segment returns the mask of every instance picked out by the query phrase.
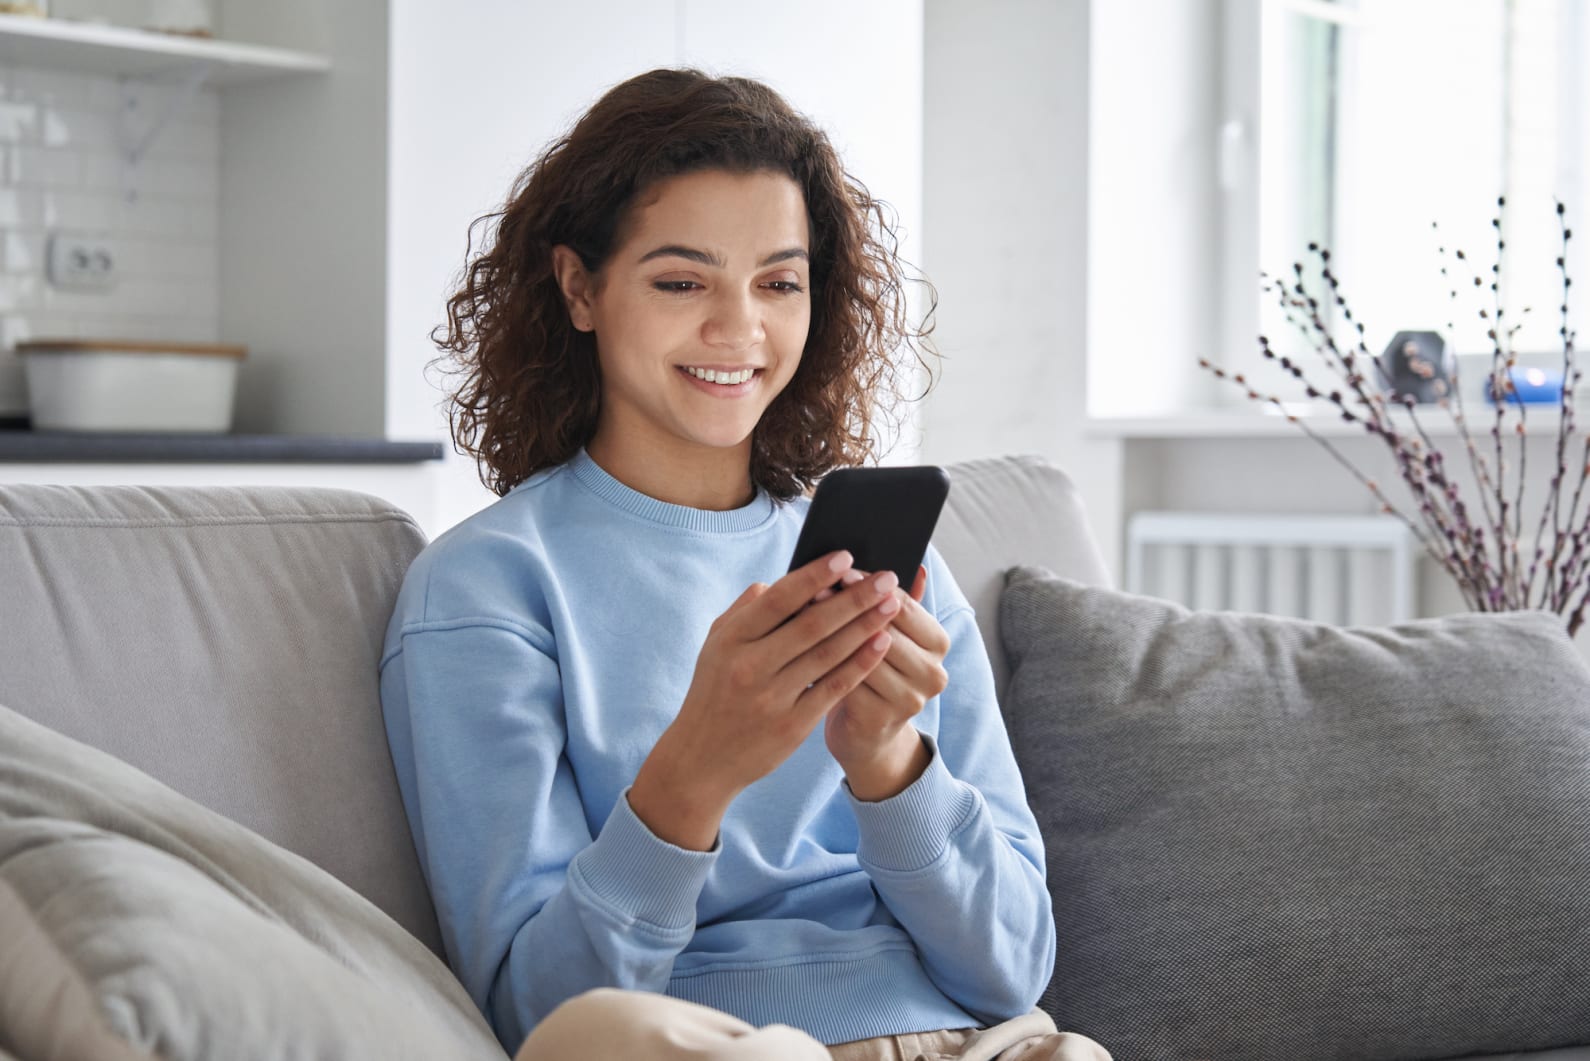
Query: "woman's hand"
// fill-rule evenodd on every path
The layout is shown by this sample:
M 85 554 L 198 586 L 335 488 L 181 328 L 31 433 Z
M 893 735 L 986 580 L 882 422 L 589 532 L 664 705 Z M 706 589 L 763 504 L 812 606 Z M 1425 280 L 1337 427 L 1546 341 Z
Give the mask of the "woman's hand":
M 920 568 L 909 594 L 895 593 L 902 606 L 892 623 L 893 640 L 884 659 L 828 716 L 825 729 L 826 745 L 844 771 L 853 794 L 863 801 L 878 801 L 900 793 L 919 777 L 930 761 L 930 752 L 912 722 L 930 699 L 944 691 L 949 680 L 942 664 L 951 644 L 947 633 L 920 603 L 926 587 L 926 568 Z
M 644 762 L 628 795 L 632 810 L 657 836 L 680 847 L 707 851 L 714 844 L 723 815 L 740 791 L 784 762 L 841 699 L 852 692 L 884 661 L 894 639 L 885 627 L 902 611 L 897 578 L 890 572 L 854 581 L 841 592 L 817 597 L 851 570 L 851 555 L 842 551 L 816 560 L 769 585 L 753 584 L 714 622 L 699 655 L 690 688 L 678 715 Z

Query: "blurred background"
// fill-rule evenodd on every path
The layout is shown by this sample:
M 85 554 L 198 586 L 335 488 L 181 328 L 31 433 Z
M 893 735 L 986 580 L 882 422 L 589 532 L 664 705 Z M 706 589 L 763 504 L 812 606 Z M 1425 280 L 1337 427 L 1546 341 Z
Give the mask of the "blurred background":
M 0 481 L 294 482 L 366 489 L 404 505 L 433 536 L 494 499 L 447 441 L 429 336 L 464 259 L 469 222 L 498 208 L 519 171 L 609 85 L 654 66 L 687 64 L 766 79 L 829 130 L 852 172 L 897 211 L 905 253 L 937 287 L 940 379 L 887 459 L 938 463 L 1010 453 L 1039 453 L 1075 478 L 1111 567 L 1125 583 L 1212 605 L 1239 605 L 1244 562 L 1320 597 L 1311 613 L 1342 618 L 1434 614 L 1461 606 L 1437 570 L 1409 570 L 1407 597 L 1356 603 L 1351 587 L 1396 578 L 1406 557 L 1300 559 L 1295 570 L 1205 547 L 1211 567 L 1152 557 L 1140 516 L 1365 517 L 1381 507 L 1338 457 L 1394 483 L 1385 448 L 1328 408 L 1305 409 L 1301 386 L 1261 362 L 1256 337 L 1327 371 L 1262 282 L 1260 273 L 1322 283 L 1309 243 L 1328 248 L 1347 308 L 1324 299 L 1323 322 L 1378 356 L 1399 332 L 1437 332 L 1465 395 L 1482 410 L 1495 310 L 1503 308 L 1521 364 L 1561 372 L 1563 266 L 1585 276 L 1582 240 L 1563 246 L 1556 201 L 1571 226 L 1590 201 L 1584 154 L 1590 123 L 1583 69 L 1590 22 L 1583 0 L 813 0 L 794 8 L 716 0 L 426 3 L 415 0 L 35 0 L 0 4 L 0 423 Z M 133 452 L 109 434 L 63 440 L 31 426 L 24 347 L 44 339 L 245 346 L 226 435 Z M 1556 466 L 1555 407 L 1530 412 L 1529 449 L 1505 460 L 1540 492 Z M 1246 375 L 1338 448 L 1335 456 L 1283 416 L 1199 367 L 1200 357 Z M 1505 233 L 1500 292 L 1488 289 Z

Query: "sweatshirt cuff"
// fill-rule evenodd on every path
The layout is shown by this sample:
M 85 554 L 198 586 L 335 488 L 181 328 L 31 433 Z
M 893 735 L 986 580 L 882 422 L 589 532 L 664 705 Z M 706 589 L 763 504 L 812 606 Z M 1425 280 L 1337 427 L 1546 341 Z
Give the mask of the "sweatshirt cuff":
M 863 864 L 889 872 L 912 872 L 931 865 L 948 849 L 950 837 L 976 814 L 981 799 L 973 787 L 954 778 L 947 770 L 934 738 L 923 734 L 932 758 L 920 777 L 899 794 L 879 802 L 861 802 L 846 788 L 858 825 L 858 858 Z
M 720 848 L 705 852 L 686 850 L 659 838 L 632 812 L 625 789 L 595 841 L 576 856 L 570 865 L 570 879 L 617 917 L 629 922 L 643 922 L 664 930 L 693 929 L 696 921 L 696 904 Z

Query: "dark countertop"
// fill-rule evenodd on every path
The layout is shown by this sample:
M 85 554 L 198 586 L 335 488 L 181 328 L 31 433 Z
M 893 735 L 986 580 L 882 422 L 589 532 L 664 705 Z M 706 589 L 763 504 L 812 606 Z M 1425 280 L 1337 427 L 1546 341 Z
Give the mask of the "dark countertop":
M 146 434 L 39 432 L 27 430 L 0 430 L 0 463 L 320 463 L 397 464 L 442 460 L 444 452 L 443 442 L 404 441 L 336 436 L 214 434 Z

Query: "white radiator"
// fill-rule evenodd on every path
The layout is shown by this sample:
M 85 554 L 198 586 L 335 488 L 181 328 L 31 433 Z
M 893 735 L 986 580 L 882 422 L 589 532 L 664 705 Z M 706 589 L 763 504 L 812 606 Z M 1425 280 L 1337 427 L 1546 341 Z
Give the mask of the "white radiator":
M 1314 516 L 1163 512 L 1142 512 L 1128 522 L 1127 590 L 1131 592 L 1171 600 L 1198 610 L 1226 610 L 1270 613 L 1346 625 L 1383 625 L 1413 618 L 1416 540 L 1405 525 L 1391 516 Z

